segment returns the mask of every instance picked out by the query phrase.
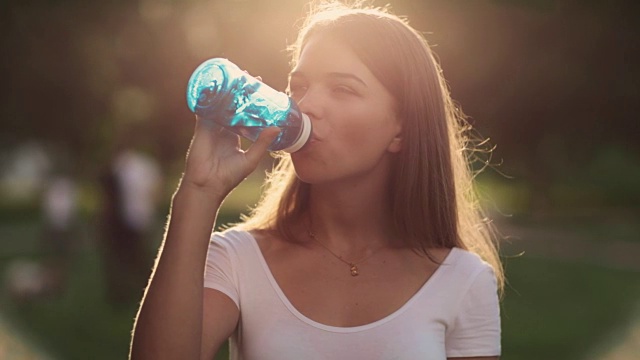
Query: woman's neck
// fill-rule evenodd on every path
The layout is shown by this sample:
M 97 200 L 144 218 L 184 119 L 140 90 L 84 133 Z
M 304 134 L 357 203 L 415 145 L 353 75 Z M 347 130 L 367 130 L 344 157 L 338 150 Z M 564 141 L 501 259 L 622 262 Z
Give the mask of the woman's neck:
M 396 245 L 392 214 L 390 206 L 388 186 L 386 181 L 360 181 L 354 180 L 334 184 L 312 185 L 310 191 L 307 227 L 325 244 L 336 251 L 347 252 L 354 252 Z

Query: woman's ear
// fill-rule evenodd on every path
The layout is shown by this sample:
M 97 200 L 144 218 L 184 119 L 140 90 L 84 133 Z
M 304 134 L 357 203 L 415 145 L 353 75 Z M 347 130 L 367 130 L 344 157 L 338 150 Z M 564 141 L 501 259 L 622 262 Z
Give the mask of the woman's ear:
M 387 151 L 394 153 L 400 152 L 402 150 L 403 138 L 403 132 L 402 121 L 399 120 L 401 119 L 396 119 L 396 134 L 389 144 Z
M 391 142 L 390 142 L 387 150 L 392 153 L 396 153 L 401 151 L 402 149 L 402 145 L 403 141 L 402 134 L 398 134 L 397 136 L 393 138 Z

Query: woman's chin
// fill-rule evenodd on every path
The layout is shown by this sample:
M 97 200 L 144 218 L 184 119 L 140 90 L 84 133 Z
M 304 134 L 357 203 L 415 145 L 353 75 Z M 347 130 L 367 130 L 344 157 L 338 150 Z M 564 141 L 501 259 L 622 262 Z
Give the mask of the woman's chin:
M 313 174 L 309 172 L 300 172 L 296 171 L 296 175 L 299 180 L 304 183 L 311 184 L 311 185 L 323 182 L 322 177 L 317 174 Z
M 299 164 L 297 167 L 294 163 L 294 168 L 297 178 L 301 181 L 305 183 L 312 184 L 317 184 L 326 182 L 330 180 L 326 170 L 321 169 L 317 167 L 307 166 Z

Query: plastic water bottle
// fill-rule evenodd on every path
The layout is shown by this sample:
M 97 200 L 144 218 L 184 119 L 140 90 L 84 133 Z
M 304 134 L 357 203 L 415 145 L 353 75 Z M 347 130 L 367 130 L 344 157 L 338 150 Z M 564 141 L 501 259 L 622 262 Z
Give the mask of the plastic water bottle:
M 300 149 L 307 141 L 311 132 L 311 123 L 309 117 L 301 112 L 296 104 L 286 94 L 277 91 L 245 72 L 227 59 L 215 58 L 204 62 L 192 74 L 188 84 L 187 93 L 187 100 L 189 109 L 205 121 L 210 121 L 252 141 L 256 140 L 261 132 L 267 127 L 276 126 L 282 129 L 280 133 L 268 148 L 271 151 L 283 150 L 289 152 L 294 152 Z

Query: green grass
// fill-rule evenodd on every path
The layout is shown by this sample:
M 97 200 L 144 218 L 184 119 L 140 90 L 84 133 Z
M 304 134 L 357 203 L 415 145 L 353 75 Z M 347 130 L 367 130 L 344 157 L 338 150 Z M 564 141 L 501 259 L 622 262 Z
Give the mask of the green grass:
M 505 359 L 533 360 L 538 359 L 582 359 L 619 326 L 624 326 L 640 297 L 640 278 L 637 272 L 608 269 L 592 265 L 561 262 L 536 258 L 521 257 L 510 259 L 505 263 L 509 284 L 503 306 L 503 354 Z
M 88 353 L 92 359 L 123 359 L 127 357 L 127 345 L 136 304 L 129 304 L 120 308 L 113 308 L 105 301 L 101 265 L 98 252 L 94 247 L 87 247 L 77 252 L 71 265 L 71 272 L 67 291 L 56 297 L 47 297 L 30 301 L 17 301 L 11 298 L 3 291 L 0 305 L 8 320 L 22 332 L 27 334 L 43 349 L 59 359 L 86 359 Z M 11 259 L 1 259 L 0 269 L 4 269 Z M 38 261 L 40 256 L 27 257 Z
M 505 263 L 509 283 L 503 306 L 503 358 L 525 360 L 532 359 L 581 359 L 617 328 L 624 325 L 628 315 L 640 298 L 640 279 L 637 272 L 614 270 L 593 265 L 564 262 L 524 256 L 510 259 Z M 0 292 L 0 308 L 5 318 L 42 348 L 60 359 L 126 359 L 133 319 L 138 305 L 134 303 L 114 309 L 106 303 L 100 256 L 91 240 L 95 235 L 89 226 L 82 232 L 85 244 L 75 255 L 72 264 L 72 274 L 67 291 L 59 297 L 23 303 L 13 301 L 4 291 Z M 40 258 L 38 221 L 0 223 L 0 272 L 12 260 L 18 257 Z M 222 213 L 220 222 L 233 221 L 238 217 L 234 214 Z M 227 357 L 227 350 L 222 348 L 219 359 Z
M 126 359 L 134 317 L 139 304 L 133 302 L 114 307 L 106 302 L 102 261 L 96 243 L 96 233 L 88 226 L 78 228 L 80 249 L 73 256 L 67 290 L 59 296 L 25 301 L 18 301 L 10 297 L 4 286 L 0 287 L 0 309 L 6 320 L 39 347 L 52 355 L 54 359 L 85 360 L 89 353 L 91 359 L 99 360 Z M 41 261 L 47 254 L 42 250 L 41 227 L 38 221 L 0 222 L 0 274 L 4 273 L 8 265 L 15 259 Z M 237 214 L 221 213 L 217 223 L 236 222 L 238 218 Z M 156 241 L 149 246 L 156 250 L 161 236 L 161 228 L 156 235 Z M 220 351 L 226 356 L 226 347 Z

